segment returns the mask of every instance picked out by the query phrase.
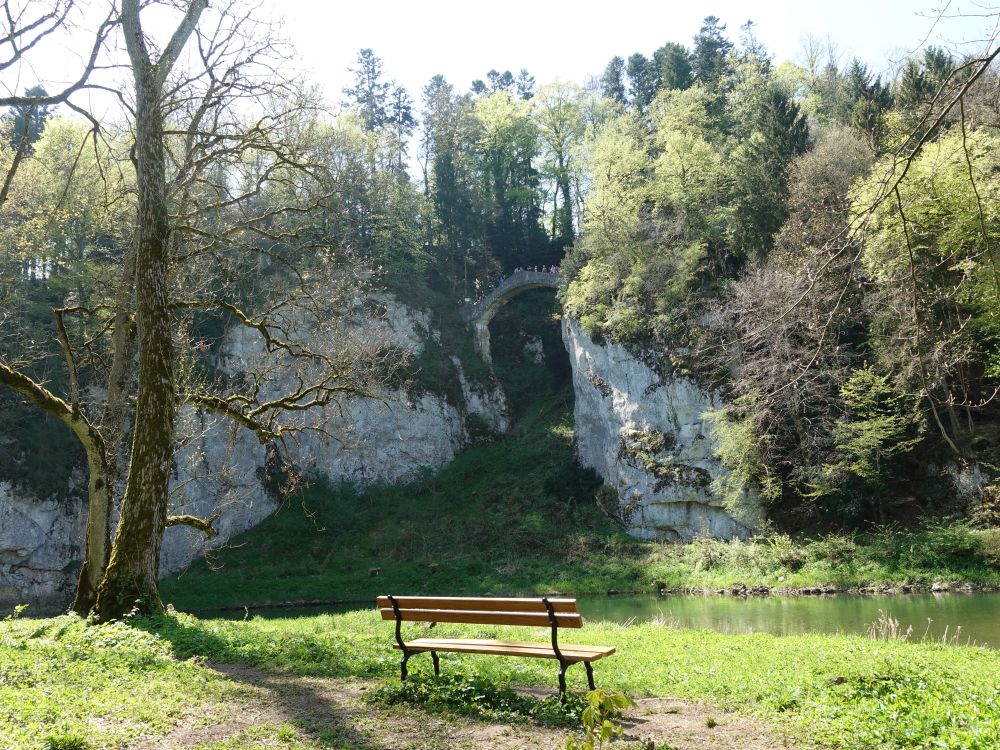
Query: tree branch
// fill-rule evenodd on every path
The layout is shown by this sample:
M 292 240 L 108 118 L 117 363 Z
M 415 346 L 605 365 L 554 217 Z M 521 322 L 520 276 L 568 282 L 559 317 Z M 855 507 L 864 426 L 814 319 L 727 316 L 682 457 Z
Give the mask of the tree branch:
M 199 17 L 208 6 L 208 0 L 192 0 L 181 23 L 174 32 L 171 38 L 156 64 L 156 77 L 158 86 L 162 86 L 177 60 L 185 44 L 197 25 Z
M 192 515 L 183 515 L 167 516 L 165 523 L 166 527 L 183 525 L 195 528 L 205 533 L 208 538 L 213 538 L 218 536 L 218 530 L 213 526 L 221 517 L 220 513 L 215 513 L 203 519 Z

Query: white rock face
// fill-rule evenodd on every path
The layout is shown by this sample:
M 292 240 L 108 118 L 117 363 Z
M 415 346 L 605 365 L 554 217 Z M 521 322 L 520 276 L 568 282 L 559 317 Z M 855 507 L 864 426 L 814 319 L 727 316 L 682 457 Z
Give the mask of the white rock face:
M 246 431 L 233 429 L 229 423 L 199 411 L 187 410 L 180 415 L 180 431 L 194 436 L 184 440 L 177 451 L 171 486 L 171 514 L 188 514 L 203 518 L 218 512 L 219 518 L 215 525 L 219 532 L 219 536 L 209 540 L 202 532 L 190 527 L 177 526 L 166 529 L 161 550 L 161 576 L 167 576 L 184 568 L 208 550 L 220 545 L 263 520 L 278 507 L 277 499 L 265 490 L 261 481 L 266 449 Z
M 494 430 L 504 432 L 509 426 L 505 397 L 496 383 L 485 386 L 469 382 L 456 357 L 455 364 L 464 400 L 454 405 L 436 393 L 411 394 L 403 387 L 382 389 L 376 399 L 345 398 L 339 407 L 326 407 L 320 420 L 327 434 L 303 433 L 296 451 L 296 461 L 311 472 L 336 481 L 343 479 L 361 483 L 406 481 L 427 470 L 438 470 L 470 441 L 465 419 L 475 413 Z M 277 508 L 277 502 L 262 483 L 267 452 L 253 435 L 209 414 L 189 409 L 181 414 L 177 432 L 184 436 L 178 450 L 171 486 L 171 513 L 206 517 L 217 512 L 219 536 L 209 541 L 202 533 L 185 526 L 166 529 L 161 557 L 161 574 L 166 576 L 185 568 L 191 561 L 263 520 Z M 66 497 L 42 501 L 0 483 L 0 613 L 18 603 L 32 602 L 34 611 L 68 606 L 80 565 L 86 510 L 82 480 L 77 476 L 75 487 L 67 490 Z M 431 315 L 402 306 L 390 295 L 376 297 L 383 313 L 369 324 L 379 327 L 386 342 L 419 357 L 427 340 L 436 340 L 441 335 L 431 327 Z M 258 341 L 244 329 L 238 329 L 226 340 L 218 366 L 237 373 L 261 353 Z
M 713 442 L 702 413 L 720 407 L 717 395 L 704 393 L 693 381 L 682 377 L 662 378 L 618 344 L 596 345 L 573 320 L 563 319 L 563 339 L 571 360 L 575 397 L 575 442 L 581 464 L 596 471 L 618 493 L 621 516 L 630 534 L 645 539 L 689 540 L 698 534 L 722 538 L 745 537 L 750 532 L 730 517 L 708 486 L 725 471 L 714 455 Z
M 38 499 L 31 497 L 5 482 L 0 482 L 0 611 L 15 604 L 30 602 L 33 606 L 29 613 L 47 611 L 54 607 L 65 607 L 71 598 L 80 566 L 80 552 L 85 526 L 85 512 L 80 502 L 60 503 L 57 498 Z M 67 493 L 73 493 L 81 477 L 73 477 L 67 484 Z
M 490 390 L 475 387 L 469 383 L 459 358 L 454 356 L 450 359 L 456 369 L 466 407 L 468 413 L 479 417 L 484 420 L 489 427 L 496 432 L 503 433 L 508 431 L 510 426 L 505 394 L 498 383 Z

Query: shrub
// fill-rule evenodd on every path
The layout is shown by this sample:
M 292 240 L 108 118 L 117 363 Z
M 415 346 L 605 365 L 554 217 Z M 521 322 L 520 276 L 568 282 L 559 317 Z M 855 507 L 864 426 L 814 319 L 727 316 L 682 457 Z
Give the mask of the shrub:
M 979 538 L 979 548 L 978 552 L 979 556 L 985 563 L 995 566 L 1000 566 L 1000 529 L 990 529 L 980 533 Z
M 975 524 L 985 527 L 1000 527 L 1000 484 L 991 484 L 981 488 L 981 498 L 978 503 L 972 506 L 969 511 L 970 518 Z

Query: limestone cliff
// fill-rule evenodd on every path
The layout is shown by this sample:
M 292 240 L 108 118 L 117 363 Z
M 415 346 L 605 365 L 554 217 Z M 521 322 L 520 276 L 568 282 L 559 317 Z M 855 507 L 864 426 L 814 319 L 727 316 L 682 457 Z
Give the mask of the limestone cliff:
M 718 395 L 704 392 L 693 380 L 678 376 L 663 377 L 616 343 L 599 345 L 592 341 L 574 320 L 563 319 L 563 339 L 571 360 L 575 398 L 575 439 L 581 464 L 596 471 L 618 494 L 617 513 L 631 535 L 646 539 L 690 539 L 700 533 L 722 538 L 745 537 L 749 531 L 732 519 L 711 491 L 709 485 L 725 471 L 714 454 L 713 441 L 703 414 L 719 407 Z
M 322 413 L 323 433 L 305 433 L 296 447 L 296 459 L 307 471 L 337 481 L 398 483 L 446 465 L 470 440 L 467 417 L 474 415 L 497 431 L 508 429 L 506 401 L 497 383 L 470 383 L 457 357 L 451 360 L 462 388 L 460 399 L 425 390 L 417 395 L 404 385 L 383 388 L 375 399 L 348 398 Z M 189 410 L 181 414 L 179 432 L 185 436 L 178 449 L 173 478 L 171 512 L 207 516 L 218 511 L 220 536 L 211 540 L 191 528 L 175 527 L 166 530 L 160 569 L 164 576 L 181 570 L 196 557 L 260 522 L 277 508 L 277 501 L 264 486 L 266 450 L 253 436 L 201 411 Z M 32 602 L 34 611 L 63 607 L 69 603 L 80 561 L 86 510 L 82 476 L 68 479 L 65 492 L 42 499 L 25 489 L 0 482 L 0 611 L 18 603 Z M 375 315 L 362 324 L 379 328 L 385 343 L 419 357 L 427 341 L 440 336 L 431 324 L 431 314 L 406 307 L 389 295 L 378 296 Z M 258 343 L 241 329 L 231 332 L 221 345 L 215 367 L 237 373 L 260 353 Z

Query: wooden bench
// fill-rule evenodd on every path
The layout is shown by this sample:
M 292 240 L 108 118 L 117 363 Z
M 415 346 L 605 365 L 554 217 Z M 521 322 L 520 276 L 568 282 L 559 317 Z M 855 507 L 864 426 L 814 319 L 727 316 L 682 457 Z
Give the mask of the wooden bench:
M 401 663 L 401 681 L 407 679 L 407 661 L 415 653 L 430 652 L 435 674 L 440 674 L 438 652 L 468 653 L 557 659 L 560 665 L 559 678 L 559 693 L 565 698 L 566 689 L 565 674 L 568 667 L 577 662 L 584 662 L 590 689 L 595 689 L 592 662 L 615 653 L 615 647 L 580 645 L 559 645 L 558 628 L 580 628 L 584 625 L 575 599 L 557 598 L 489 598 L 381 596 L 376 599 L 382 620 L 395 620 L 396 648 L 403 652 Z M 403 621 L 439 623 L 454 623 L 545 627 L 551 629 L 551 644 L 535 642 L 445 638 L 420 638 L 405 642 L 400 634 Z

